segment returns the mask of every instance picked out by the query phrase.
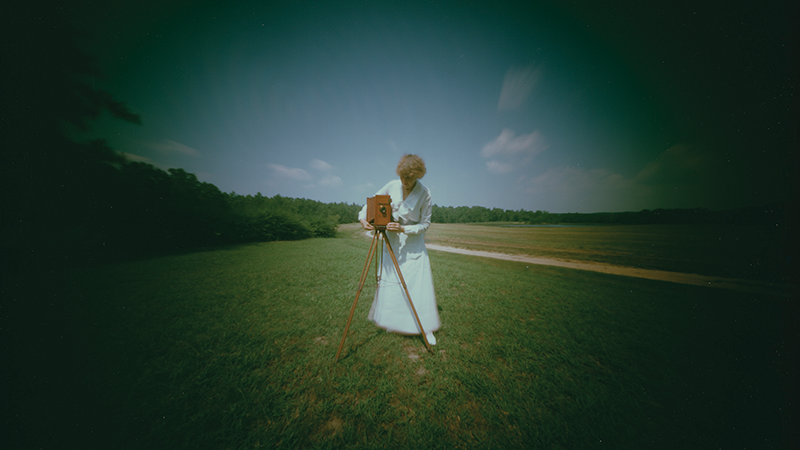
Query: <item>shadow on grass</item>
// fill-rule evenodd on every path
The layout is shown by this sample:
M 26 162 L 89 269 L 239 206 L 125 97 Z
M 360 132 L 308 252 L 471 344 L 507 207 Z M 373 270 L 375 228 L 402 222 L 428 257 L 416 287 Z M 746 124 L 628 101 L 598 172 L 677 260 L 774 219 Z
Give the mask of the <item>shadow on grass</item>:
M 367 346 L 382 334 L 386 333 L 384 330 L 378 329 L 378 331 L 352 344 L 354 338 L 352 335 L 355 333 L 350 332 L 345 340 L 343 349 L 338 361 L 346 361 L 355 355 L 358 355 L 363 346 Z M 341 342 L 341 333 L 340 333 L 334 343 L 337 349 Z

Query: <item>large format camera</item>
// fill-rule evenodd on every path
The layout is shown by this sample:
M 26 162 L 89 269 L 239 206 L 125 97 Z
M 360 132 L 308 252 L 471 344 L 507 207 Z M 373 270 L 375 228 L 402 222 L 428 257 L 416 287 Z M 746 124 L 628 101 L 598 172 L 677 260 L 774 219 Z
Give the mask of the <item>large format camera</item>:
M 373 197 L 367 198 L 367 221 L 377 229 L 381 230 L 381 229 L 385 230 L 387 225 L 392 221 L 392 216 L 391 197 L 388 195 L 377 195 Z

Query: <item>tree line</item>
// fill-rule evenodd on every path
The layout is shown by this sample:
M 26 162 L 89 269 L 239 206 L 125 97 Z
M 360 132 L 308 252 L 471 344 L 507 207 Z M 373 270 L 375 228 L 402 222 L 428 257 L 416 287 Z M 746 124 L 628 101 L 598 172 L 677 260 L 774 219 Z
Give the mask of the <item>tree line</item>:
M 214 184 L 199 181 L 196 176 L 181 169 L 170 169 L 165 172 L 145 163 L 127 163 L 120 166 L 116 189 L 118 194 L 109 199 L 109 213 L 105 219 L 116 237 L 123 236 L 123 240 L 131 240 L 131 234 L 138 234 L 138 244 L 158 247 L 188 247 L 202 245 L 301 239 L 316 237 L 334 237 L 338 224 L 350 221 L 360 207 L 343 203 L 323 203 L 318 201 L 277 196 L 267 198 L 258 192 L 255 196 L 221 192 Z M 105 225 L 107 235 L 109 226 Z
M 445 206 L 433 205 L 432 210 L 432 217 L 431 221 L 434 223 L 466 223 L 499 222 L 534 223 L 539 223 L 540 219 L 548 214 L 546 211 L 527 211 L 522 209 L 518 210 L 505 210 L 498 208 L 494 208 L 490 209 L 482 206 L 474 206 L 470 207 L 464 206 L 455 207 Z
M 717 211 L 701 208 L 667 209 L 643 210 L 636 212 L 565 213 L 551 213 L 547 211 L 507 210 L 478 206 L 468 207 L 464 206 L 454 207 L 433 205 L 432 214 L 432 223 L 473 223 L 506 222 L 522 224 L 689 224 L 749 224 L 756 225 L 786 223 L 790 216 L 796 214 L 796 205 L 788 202 L 777 204 Z
M 40 208 L 18 208 L 15 215 L 18 225 L 11 227 L 19 243 L 28 243 L 30 247 L 46 251 L 66 250 L 92 256 L 159 252 L 226 244 L 303 239 L 315 237 L 333 237 L 339 224 L 356 221 L 359 205 L 342 203 L 324 203 L 312 200 L 277 196 L 226 194 L 213 184 L 199 181 L 195 175 L 182 169 L 161 170 L 149 164 L 123 161 L 115 164 L 100 164 L 83 172 L 93 181 L 85 186 L 76 183 L 62 188 L 58 196 L 39 203 Z

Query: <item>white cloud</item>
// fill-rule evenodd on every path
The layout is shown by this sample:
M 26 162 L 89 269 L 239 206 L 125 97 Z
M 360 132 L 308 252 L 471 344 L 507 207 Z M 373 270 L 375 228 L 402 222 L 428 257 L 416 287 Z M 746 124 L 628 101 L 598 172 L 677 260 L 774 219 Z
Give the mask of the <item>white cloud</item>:
M 291 179 L 296 180 L 311 180 L 312 178 L 305 170 L 297 168 L 290 168 L 277 164 L 269 163 L 268 166 L 275 174 L 282 177 Z
M 590 192 L 609 192 L 631 186 L 631 180 L 625 180 L 621 175 L 613 173 L 605 169 L 584 169 L 572 167 L 560 167 L 558 168 L 551 168 L 545 173 L 524 182 L 529 193 L 539 193 L 555 191 L 564 194 L 582 194 Z
M 700 148 L 682 144 L 677 144 L 662 152 L 657 159 L 649 163 L 636 177 L 637 181 L 645 185 L 682 184 L 690 183 L 695 184 L 705 179 L 716 179 L 721 165 L 713 160 L 712 155 L 704 152 Z
M 481 151 L 481 156 L 491 159 L 485 163 L 490 173 L 498 175 L 505 174 L 530 163 L 535 155 L 545 150 L 547 146 L 544 139 L 539 131 L 534 131 L 528 134 L 516 136 L 513 130 L 507 129 L 503 129 L 499 136 L 484 146 Z
M 517 179 L 517 189 L 538 200 L 535 208 L 558 212 L 638 211 L 644 209 L 671 208 L 718 207 L 729 192 L 738 190 L 737 178 L 731 175 L 731 171 L 719 157 L 698 146 L 680 144 L 669 148 L 648 164 L 635 176 L 625 176 L 608 169 L 585 169 L 577 167 L 554 167 L 539 175 L 532 177 L 522 176 Z
M 510 68 L 505 75 L 498 104 L 498 111 L 518 109 L 531 94 L 541 78 L 542 72 L 541 68 L 535 68 L 531 65 L 522 69 Z
M 631 179 L 626 179 L 622 176 L 605 169 L 592 169 L 588 170 L 574 167 L 551 168 L 543 174 L 531 178 L 523 177 L 518 178 L 518 186 L 521 191 L 541 200 L 541 206 L 535 208 L 557 212 L 571 212 L 575 211 L 590 212 L 630 210 L 631 207 L 641 209 L 645 208 L 640 201 L 644 191 L 637 189 L 636 183 Z
M 677 144 L 662 152 L 656 159 L 645 166 L 636 176 L 634 180 L 638 186 L 649 191 L 662 207 L 702 207 L 717 208 L 734 198 L 744 198 L 753 192 L 752 186 L 745 182 L 750 169 L 732 165 L 729 160 L 699 145 Z
M 321 178 L 314 177 L 306 170 L 299 168 L 292 168 L 277 164 L 271 163 L 267 164 L 268 167 L 276 177 L 301 182 L 299 185 L 304 189 L 327 188 L 333 188 L 341 186 L 344 183 L 340 177 L 331 173 L 323 173 L 331 171 L 335 168 L 323 160 L 313 159 L 310 164 L 311 168 L 322 173 Z
M 496 160 L 491 160 L 486 162 L 487 169 L 493 174 L 500 175 L 511 172 L 514 168 L 513 164 L 508 163 L 504 163 Z
M 122 156 L 128 161 L 135 162 L 141 162 L 152 165 L 155 165 L 155 162 L 150 158 L 134 154 L 123 152 L 121 152 Z
M 120 152 L 123 157 L 128 161 L 133 162 L 140 162 L 151 165 L 165 171 L 173 167 L 166 165 L 162 164 L 150 158 L 139 155 L 129 153 L 125 152 Z
M 544 139 L 539 131 L 534 131 L 530 134 L 515 136 L 515 132 L 507 128 L 502 130 L 499 136 L 484 146 L 480 154 L 487 158 L 493 157 L 499 155 L 515 155 L 523 153 L 533 155 L 539 153 L 547 148 Z
M 316 170 L 322 172 L 327 172 L 333 170 L 333 166 L 326 162 L 319 159 L 312 159 L 311 163 L 311 167 Z
M 326 175 L 319 181 L 319 185 L 325 187 L 337 187 L 342 185 L 342 181 L 340 177 L 335 175 Z
M 169 140 L 161 140 L 154 142 L 150 143 L 150 147 L 158 151 L 166 153 L 177 153 L 189 156 L 196 157 L 200 154 L 197 150 L 188 146 L 175 141 Z
M 368 182 L 364 184 L 359 184 L 354 186 L 354 191 L 360 194 L 364 193 L 365 192 L 373 192 L 376 190 L 376 186 L 372 183 Z

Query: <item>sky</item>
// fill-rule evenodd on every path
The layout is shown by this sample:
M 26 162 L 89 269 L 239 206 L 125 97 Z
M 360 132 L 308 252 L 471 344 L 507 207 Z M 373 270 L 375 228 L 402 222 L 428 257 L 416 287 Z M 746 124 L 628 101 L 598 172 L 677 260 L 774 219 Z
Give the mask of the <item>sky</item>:
M 89 4 L 74 9 L 75 25 L 93 34 L 86 50 L 96 57 L 103 74 L 92 80 L 142 117 L 140 126 L 105 117 L 95 121 L 90 135 L 102 137 L 130 160 L 186 170 L 228 192 L 361 204 L 395 176 L 396 163 L 404 153 L 418 154 L 426 161 L 427 173 L 421 182 L 430 189 L 435 205 L 590 213 L 665 208 L 729 209 L 785 201 L 794 194 L 796 128 L 792 63 L 796 46 L 796 9 L 792 2 L 683 1 L 658 3 L 633 1 L 444 2 L 144 1 L 112 6 Z

